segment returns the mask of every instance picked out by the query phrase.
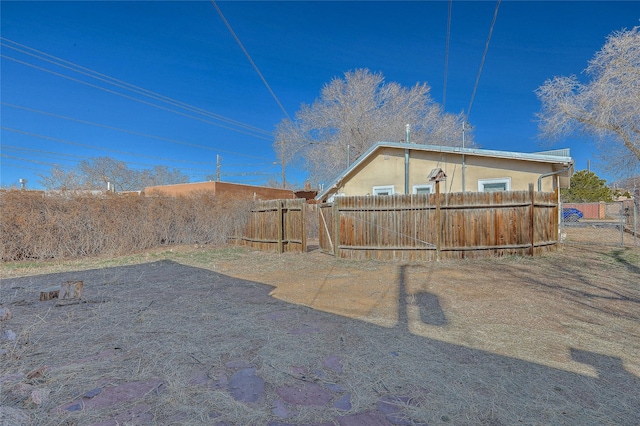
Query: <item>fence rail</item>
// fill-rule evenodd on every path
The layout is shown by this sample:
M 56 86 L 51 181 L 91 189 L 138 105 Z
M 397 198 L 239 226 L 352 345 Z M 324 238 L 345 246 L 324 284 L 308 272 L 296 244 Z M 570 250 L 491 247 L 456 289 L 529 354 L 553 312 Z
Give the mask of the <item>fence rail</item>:
M 535 193 L 531 187 L 529 191 L 478 193 L 433 194 L 351 197 L 337 197 L 332 204 L 319 205 L 319 243 L 322 251 L 344 258 L 362 258 L 420 260 L 432 260 L 440 258 L 463 258 L 518 254 L 536 255 L 556 249 L 558 241 L 558 212 L 557 193 Z

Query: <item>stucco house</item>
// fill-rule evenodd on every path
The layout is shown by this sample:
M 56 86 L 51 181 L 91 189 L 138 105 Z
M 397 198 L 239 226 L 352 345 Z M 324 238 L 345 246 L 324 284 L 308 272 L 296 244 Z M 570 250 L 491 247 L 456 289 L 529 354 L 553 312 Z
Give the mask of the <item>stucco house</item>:
M 377 142 L 344 171 L 335 181 L 328 185 L 317 195 L 316 200 L 320 202 L 330 201 L 336 196 L 358 196 L 369 195 L 414 194 L 434 192 L 434 183 L 427 180 L 432 169 L 440 168 L 446 175 L 446 181 L 440 184 L 440 193 L 506 191 L 528 190 L 529 184 L 533 184 L 536 191 L 551 192 L 558 188 L 568 188 L 574 169 L 574 161 L 570 156 L 569 149 L 564 149 L 532 153 L 527 153 L 467 148 L 388 142 Z

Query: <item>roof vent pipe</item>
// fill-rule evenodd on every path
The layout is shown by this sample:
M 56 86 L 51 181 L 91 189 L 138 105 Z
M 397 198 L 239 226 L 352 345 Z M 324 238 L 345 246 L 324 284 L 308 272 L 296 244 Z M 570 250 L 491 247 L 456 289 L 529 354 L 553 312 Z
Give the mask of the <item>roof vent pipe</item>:
M 406 143 L 410 143 L 410 124 L 406 124 L 405 129 L 406 133 L 405 140 Z

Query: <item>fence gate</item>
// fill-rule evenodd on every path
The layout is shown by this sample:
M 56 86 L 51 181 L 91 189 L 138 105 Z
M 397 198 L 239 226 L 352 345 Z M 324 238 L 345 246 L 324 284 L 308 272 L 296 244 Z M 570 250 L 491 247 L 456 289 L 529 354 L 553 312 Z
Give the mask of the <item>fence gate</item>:
M 264 251 L 274 251 L 278 253 L 289 252 L 306 252 L 307 248 L 306 228 L 305 224 L 306 200 L 302 199 L 286 199 L 282 200 L 272 200 L 256 201 L 251 210 L 248 222 L 243 234 L 239 239 L 242 244 Z
M 320 250 L 327 254 L 335 255 L 335 247 L 334 245 L 332 231 L 334 227 L 333 222 L 333 207 L 332 203 L 320 204 L 318 210 L 318 218 L 319 226 L 318 233 Z
M 638 210 L 632 199 L 608 203 L 603 202 L 589 203 L 562 203 L 560 229 L 562 241 L 566 243 L 614 246 L 640 246 L 640 240 Z

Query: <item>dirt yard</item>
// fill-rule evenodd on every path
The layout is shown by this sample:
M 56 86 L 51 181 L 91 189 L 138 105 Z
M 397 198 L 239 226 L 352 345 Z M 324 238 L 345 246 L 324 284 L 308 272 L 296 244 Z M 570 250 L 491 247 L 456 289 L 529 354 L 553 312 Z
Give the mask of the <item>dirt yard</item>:
M 636 247 L 607 247 L 568 245 L 546 257 L 518 257 L 425 263 L 402 263 L 340 260 L 318 252 L 278 255 L 231 247 L 183 247 L 109 260 L 102 259 L 46 264 L 2 264 L 0 366 L 0 424 L 5 425 L 365 425 L 637 425 L 640 417 L 640 250 Z M 39 301 L 40 290 L 71 280 L 84 281 L 83 299 Z

